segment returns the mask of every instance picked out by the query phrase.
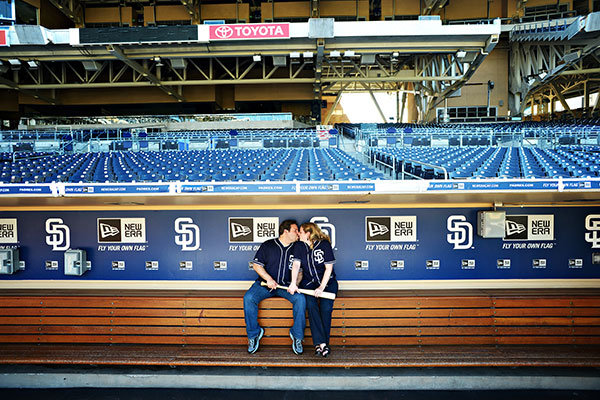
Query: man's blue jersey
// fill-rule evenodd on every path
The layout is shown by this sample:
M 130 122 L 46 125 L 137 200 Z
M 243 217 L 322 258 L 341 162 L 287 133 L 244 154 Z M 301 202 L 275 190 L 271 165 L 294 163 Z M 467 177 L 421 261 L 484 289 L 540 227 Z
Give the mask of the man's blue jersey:
M 294 245 L 293 254 L 293 259 L 300 261 L 303 274 L 303 279 L 299 286 L 303 288 L 308 288 L 313 289 L 320 286 L 325 272 L 325 264 L 335 264 L 335 259 L 330 242 L 326 240 L 322 240 L 315 243 L 312 250 L 308 244 L 299 241 Z M 332 270 L 330 281 L 335 279 L 335 272 Z
M 292 253 L 293 243 L 285 247 L 278 238 L 268 240 L 261 244 L 252 262 L 260 265 L 264 267 L 266 271 L 278 284 L 286 286 L 291 283 L 291 275 Z

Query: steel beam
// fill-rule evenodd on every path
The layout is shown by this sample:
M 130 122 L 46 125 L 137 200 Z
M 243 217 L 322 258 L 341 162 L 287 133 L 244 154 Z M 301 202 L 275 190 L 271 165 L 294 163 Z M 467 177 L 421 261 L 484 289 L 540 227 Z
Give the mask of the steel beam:
M 141 65 L 135 61 L 130 59 L 126 56 L 121 48 L 115 45 L 109 45 L 107 48 L 116 58 L 123 62 L 142 75 L 146 79 L 170 96 L 174 97 L 178 102 L 183 102 L 186 100 L 169 86 L 165 86 L 159 79 L 146 68 Z
M 73 21 L 76 27 L 84 27 L 83 12 L 83 7 L 79 1 L 80 0 L 49 0 L 51 4 L 55 6 L 58 9 L 66 16 Z
M 181 0 L 181 2 L 188 12 L 190 14 L 192 21 L 193 24 L 197 24 L 200 22 L 199 1 L 200 0 Z
M 327 113 L 325 119 L 323 123 L 324 125 L 328 125 L 332 115 L 334 111 L 338 104 L 345 89 L 345 85 L 338 93 L 334 102 L 332 106 L 328 112 Z
M 363 84 L 364 88 L 368 91 L 371 97 L 373 102 L 376 107 L 381 118 L 383 123 L 385 123 L 387 122 L 384 114 L 376 98 L 375 97 L 373 92 L 367 86 Z
M 553 89 L 557 97 L 565 110 L 566 110 L 574 117 L 576 117 L 574 113 L 570 108 L 560 90 L 557 86 L 555 82 L 551 82 L 550 85 Z
M 597 97 L 594 105 L 591 112 L 591 115 L 593 115 L 598 108 L 599 110 L 600 98 L 600 86 L 597 93 Z
M 430 15 L 435 11 L 438 9 L 445 7 L 446 4 L 448 0 L 425 0 L 425 6 L 423 10 L 423 14 L 426 15 Z
M 22 88 L 16 83 L 0 76 L 0 84 L 7 86 L 8 88 L 16 90 L 24 94 L 44 101 L 52 105 L 57 105 L 58 103 L 56 99 L 54 98 L 47 97 L 36 92 L 32 90 Z

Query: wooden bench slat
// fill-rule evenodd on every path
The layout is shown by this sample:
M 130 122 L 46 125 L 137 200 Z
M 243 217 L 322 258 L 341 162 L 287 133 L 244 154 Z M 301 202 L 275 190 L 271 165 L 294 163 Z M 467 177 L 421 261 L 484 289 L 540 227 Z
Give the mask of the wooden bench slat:
M 490 326 L 488 327 L 354 327 L 338 328 L 332 327 L 331 332 L 331 336 L 405 336 L 409 335 L 413 336 L 426 335 L 446 336 L 461 335 L 469 336 L 482 335 L 487 335 L 492 336 L 494 333 L 494 328 Z
M 379 346 L 384 345 L 388 346 L 409 345 L 432 345 L 436 344 L 443 345 L 492 345 L 496 344 L 494 338 L 482 336 L 465 337 L 461 336 L 435 338 L 431 338 L 426 336 L 416 337 L 409 336 L 405 337 L 400 336 L 385 338 L 385 340 L 379 337 L 359 337 L 343 338 L 341 341 L 340 338 L 331 338 L 332 345 L 361 346 Z
M 599 312 L 598 308 L 589 307 L 583 308 L 568 307 L 570 308 L 508 308 L 494 309 L 494 316 L 502 317 L 507 316 L 597 316 Z
M 341 309 L 334 305 L 333 317 L 338 317 L 357 318 L 382 318 L 423 317 L 484 317 L 493 315 L 492 310 L 483 308 L 462 308 L 424 309 Z
M 543 297 L 545 298 L 535 297 L 509 298 L 496 297 L 494 300 L 494 307 L 499 308 L 503 308 L 507 307 L 511 308 L 530 307 L 544 308 L 551 307 L 600 307 L 600 297 L 567 298 L 563 298 Z
M 335 307 L 342 309 L 350 308 L 359 309 L 400 309 L 431 308 L 488 308 L 492 306 L 492 299 L 484 297 L 460 297 L 457 302 L 457 297 L 397 297 L 393 298 L 385 297 L 381 298 L 377 297 L 350 297 L 335 300 Z
M 593 345 L 600 344 L 600 337 L 570 336 L 499 336 L 497 339 L 497 343 L 501 345 Z
M 494 320 L 495 325 L 600 325 L 600 317 L 524 317 L 520 318 L 510 317 L 507 318 L 503 317 L 495 317 Z
M 138 317 L 186 317 L 219 318 L 227 317 L 234 318 L 244 318 L 243 309 L 170 309 L 148 308 L 26 308 L 2 308 L 2 316 L 73 316 Z M 465 317 L 489 317 L 495 314 L 489 309 L 454 309 L 450 308 L 440 309 L 388 309 L 384 310 L 370 309 L 358 309 L 360 310 L 334 308 L 332 316 L 336 318 L 417 318 L 438 317 L 448 318 Z M 280 318 L 293 318 L 290 306 L 285 309 L 273 309 L 259 308 L 259 317 Z M 595 315 L 594 309 L 585 309 L 584 315 Z M 511 312 L 506 315 L 513 315 Z

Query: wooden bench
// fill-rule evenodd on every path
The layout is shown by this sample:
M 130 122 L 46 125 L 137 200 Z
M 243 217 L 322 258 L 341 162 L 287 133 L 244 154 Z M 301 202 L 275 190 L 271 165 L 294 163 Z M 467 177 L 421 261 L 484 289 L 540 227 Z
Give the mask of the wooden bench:
M 290 303 L 280 298 L 262 301 L 258 321 L 266 329 L 259 353 L 249 356 L 244 349 L 247 343 L 241 293 L 215 294 L 145 293 L 72 293 L 68 294 L 14 293 L 0 295 L 0 363 L 65 363 L 65 355 L 72 351 L 71 362 L 99 364 L 126 363 L 135 364 L 259 365 L 311 365 L 325 362 L 312 356 L 299 357 L 292 354 L 288 334 L 292 316 Z M 384 293 L 376 296 L 341 292 L 334 306 L 331 341 L 335 353 L 323 365 L 340 366 L 405 366 L 407 353 L 414 355 L 410 365 L 463 365 L 471 356 L 471 365 L 488 365 L 491 359 L 497 365 L 541 365 L 600 366 L 600 295 L 596 292 L 478 292 L 472 293 Z M 312 354 L 310 331 L 307 326 L 305 348 Z

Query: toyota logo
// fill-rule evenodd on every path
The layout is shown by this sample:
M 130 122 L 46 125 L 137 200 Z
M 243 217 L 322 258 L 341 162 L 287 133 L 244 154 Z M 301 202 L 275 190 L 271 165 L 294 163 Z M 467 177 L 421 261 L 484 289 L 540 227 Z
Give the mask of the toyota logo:
M 214 33 L 218 38 L 222 39 L 226 39 L 232 36 L 233 34 L 233 29 L 227 26 L 220 26 L 216 28 L 215 27 Z

